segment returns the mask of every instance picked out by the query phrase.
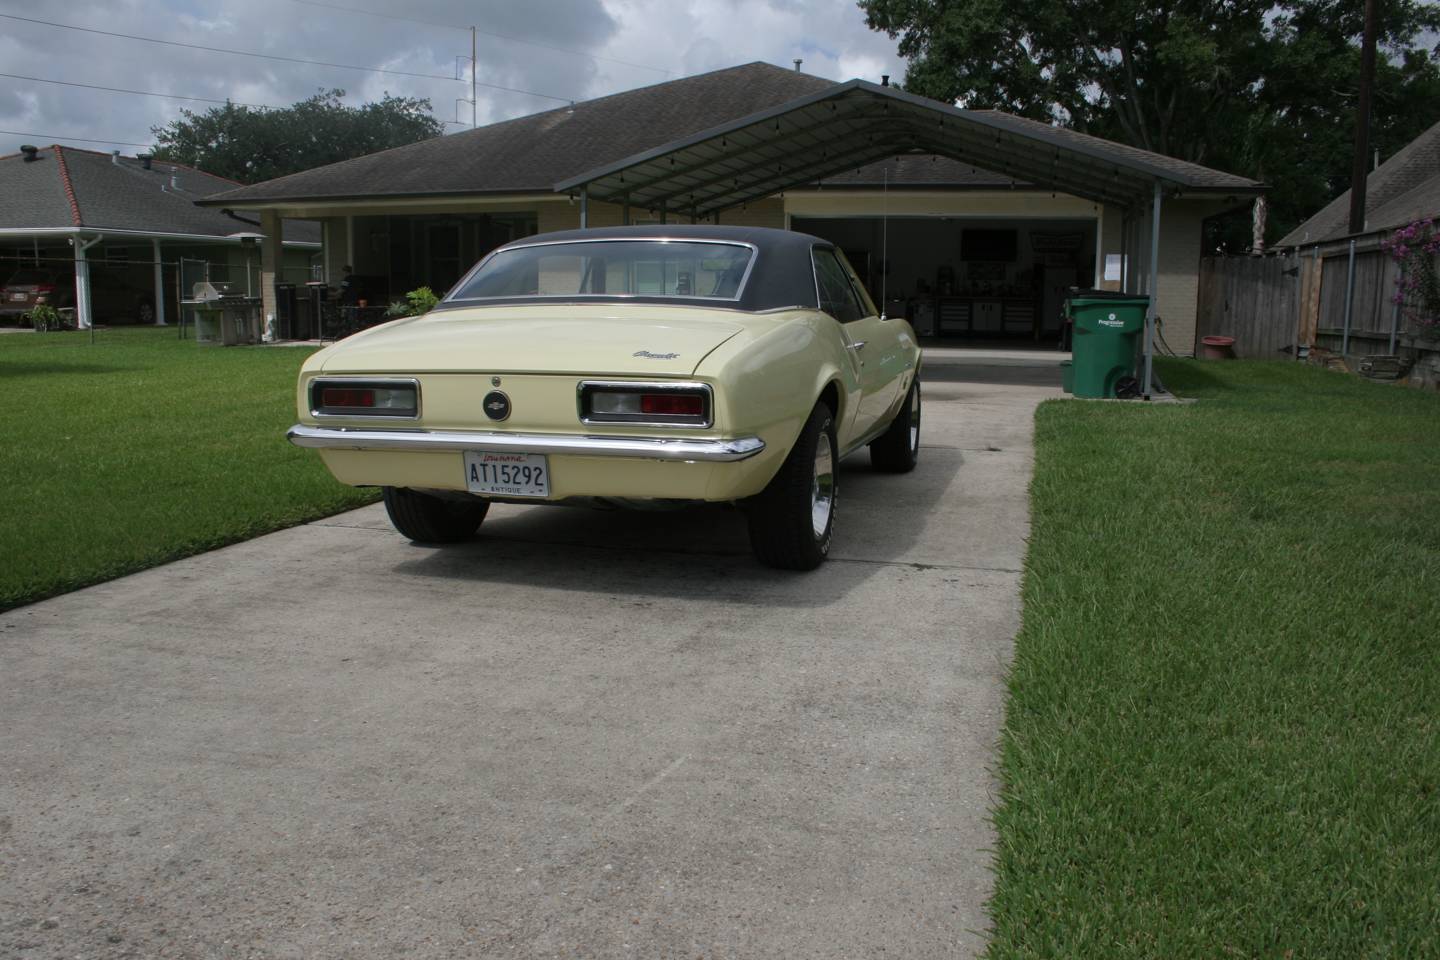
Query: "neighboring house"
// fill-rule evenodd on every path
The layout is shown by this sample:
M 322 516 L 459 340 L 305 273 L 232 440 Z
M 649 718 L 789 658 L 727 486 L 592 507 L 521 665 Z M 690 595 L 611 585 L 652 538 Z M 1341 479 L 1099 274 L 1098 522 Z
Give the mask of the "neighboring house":
M 74 309 L 78 323 L 163 323 L 192 292 L 179 286 L 207 277 L 259 295 L 259 219 L 235 210 L 196 207 L 195 201 L 237 187 L 235 182 L 172 163 L 58 146 L 24 148 L 17 154 L 0 157 L 0 283 L 52 287 L 50 303 Z M 283 258 L 286 274 L 301 283 L 310 278 L 310 262 L 319 253 L 319 227 L 313 224 L 291 224 Z M 9 322 L 18 321 L 20 311 L 0 302 L 0 317 Z
M 344 264 L 384 284 L 391 299 L 421 284 L 443 291 L 488 250 L 512 238 L 570 228 L 679 218 L 799 229 L 840 244 L 890 312 L 907 312 L 923 334 L 1054 342 L 1063 294 L 1073 286 L 1145 291 L 1151 281 L 1149 229 L 1161 213 L 1156 282 L 1169 342 L 1182 349 L 1192 344 L 1203 220 L 1250 203 L 1264 188 L 1258 182 L 996 111 L 963 110 L 872 82 L 835 82 L 759 62 L 646 87 L 366 156 L 218 194 L 199 203 L 259 210 L 267 237 L 282 236 L 281 218 L 314 219 L 324 224 L 324 276 L 335 284 Z M 263 288 L 267 312 L 275 310 L 274 265 L 267 260 Z
M 1399 268 L 1380 245 L 1397 229 L 1423 219 L 1440 219 L 1440 123 L 1435 124 L 1367 176 L 1364 230 L 1353 234 L 1349 230 L 1350 191 L 1346 191 L 1274 245 L 1296 259 L 1301 271 L 1296 343 L 1323 348 L 1344 354 L 1398 354 L 1409 361 L 1435 352 L 1433 341 L 1415 339 L 1394 299 Z
M 1379 235 L 1423 218 L 1440 216 L 1440 123 L 1436 123 L 1368 175 L 1366 182 L 1365 228 L 1356 237 Z M 1351 191 L 1347 190 L 1274 245 L 1281 248 L 1308 248 L 1348 241 L 1352 236 L 1348 226 Z

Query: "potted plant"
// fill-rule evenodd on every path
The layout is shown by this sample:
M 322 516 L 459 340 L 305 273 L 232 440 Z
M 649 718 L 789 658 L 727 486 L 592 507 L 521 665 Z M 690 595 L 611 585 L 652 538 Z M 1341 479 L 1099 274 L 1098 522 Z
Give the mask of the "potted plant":
M 67 329 L 67 325 L 60 312 L 53 306 L 47 303 L 41 303 L 32 308 L 28 314 L 35 332 L 44 332 Z
M 395 318 L 417 316 L 428 312 L 438 304 L 440 298 L 427 286 L 422 286 L 405 294 L 405 300 L 399 300 L 392 302 L 386 310 L 386 317 Z

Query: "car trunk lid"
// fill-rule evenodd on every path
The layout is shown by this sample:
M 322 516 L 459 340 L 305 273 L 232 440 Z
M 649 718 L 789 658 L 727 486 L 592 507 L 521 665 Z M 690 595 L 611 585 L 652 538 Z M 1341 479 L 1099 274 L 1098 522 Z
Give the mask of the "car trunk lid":
M 435 311 L 421 318 L 389 324 L 350 337 L 324 367 L 325 373 L 541 373 L 596 376 L 689 376 L 706 355 L 744 329 L 730 311 L 648 305 L 570 304 L 563 306 L 492 307 Z

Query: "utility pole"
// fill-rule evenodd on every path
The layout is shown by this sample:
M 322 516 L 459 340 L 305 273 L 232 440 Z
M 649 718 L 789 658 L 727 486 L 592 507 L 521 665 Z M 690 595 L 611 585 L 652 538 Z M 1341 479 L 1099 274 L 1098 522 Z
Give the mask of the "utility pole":
M 477 112 L 477 61 L 476 26 L 470 27 L 472 45 L 471 66 L 471 91 L 472 119 L 472 129 L 476 128 Z
M 1363 233 L 1365 224 L 1367 171 L 1369 156 L 1369 133 L 1376 58 L 1377 10 L 1378 0 L 1366 0 L 1357 121 L 1352 169 L 1351 196 L 1349 214 L 1349 234 Z

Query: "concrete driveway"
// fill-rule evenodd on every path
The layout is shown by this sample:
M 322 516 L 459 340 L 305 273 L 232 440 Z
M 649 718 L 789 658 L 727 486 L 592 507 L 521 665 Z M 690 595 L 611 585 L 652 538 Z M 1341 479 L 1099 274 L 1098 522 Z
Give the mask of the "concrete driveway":
M 1055 358 L 932 352 L 928 357 L 923 464 L 908 477 L 873 474 L 863 453 L 845 464 L 835 558 L 815 574 L 785 575 L 751 562 L 740 515 L 723 509 L 647 515 L 500 506 L 475 543 L 446 551 L 412 546 L 394 535 L 377 505 L 0 615 L 0 951 L 7 957 L 852 957 L 957 957 L 983 947 L 994 784 L 991 771 L 1025 546 L 1033 406 L 1058 392 Z

